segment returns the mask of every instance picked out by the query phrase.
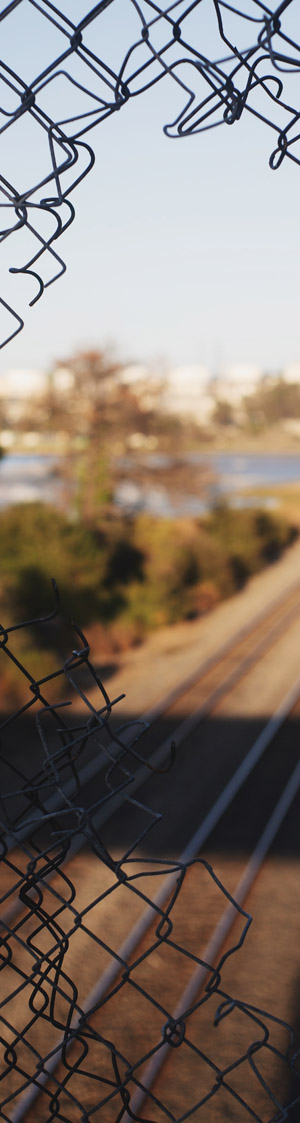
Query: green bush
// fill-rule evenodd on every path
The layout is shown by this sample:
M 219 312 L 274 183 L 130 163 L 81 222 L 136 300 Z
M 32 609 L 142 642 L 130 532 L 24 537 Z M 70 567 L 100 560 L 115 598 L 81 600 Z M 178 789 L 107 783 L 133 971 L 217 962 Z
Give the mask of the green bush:
M 7 603 L 15 616 L 26 618 L 46 613 L 52 606 L 51 576 L 56 578 L 66 616 L 88 622 L 95 617 L 109 619 L 120 609 L 120 596 L 112 595 L 106 587 L 108 545 L 104 533 L 93 532 L 77 523 L 70 523 L 62 514 L 42 503 L 20 505 L 8 509 L 0 515 L 1 600 Z
M 284 519 L 266 511 L 248 510 L 236 510 L 229 508 L 224 504 L 215 508 L 207 521 L 207 528 L 214 538 L 222 548 L 223 554 L 227 558 L 232 570 L 234 587 L 239 588 L 244 584 L 248 577 L 262 569 L 264 565 L 275 560 L 284 548 L 292 542 L 296 533 L 295 529 L 289 526 Z
M 73 523 L 56 510 L 40 503 L 13 506 L 0 514 L 1 612 L 4 623 L 43 615 L 52 610 L 53 600 L 50 579 L 54 576 L 59 587 L 64 617 L 75 620 L 85 629 L 89 623 L 98 621 L 115 637 L 114 642 L 118 646 L 118 629 L 120 634 L 120 647 L 140 641 L 151 629 L 183 619 L 188 619 L 242 587 L 249 576 L 277 557 L 293 538 L 294 533 L 284 520 L 265 511 L 233 510 L 221 505 L 204 519 L 159 520 L 143 514 L 132 520 L 106 513 L 100 528 Z M 56 647 L 60 630 L 53 626 L 34 631 L 33 646 Z

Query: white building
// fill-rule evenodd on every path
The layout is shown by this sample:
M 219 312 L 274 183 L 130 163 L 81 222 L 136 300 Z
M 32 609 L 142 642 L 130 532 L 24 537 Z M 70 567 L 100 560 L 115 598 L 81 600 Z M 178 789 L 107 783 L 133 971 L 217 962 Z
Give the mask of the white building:
M 244 397 L 254 393 L 263 375 L 262 369 L 257 365 L 250 363 L 236 363 L 224 367 L 223 371 L 213 380 L 213 387 L 216 400 L 223 400 L 234 406 L 239 405 Z
M 66 395 L 73 391 L 75 379 L 73 371 L 66 366 L 57 366 L 51 375 L 50 382 L 51 388 L 52 388 L 59 393 Z M 48 386 L 49 384 L 49 378 L 48 380 Z
M 190 417 L 200 424 L 208 423 L 212 415 L 215 405 L 215 401 L 209 390 L 210 375 L 207 367 L 199 364 L 177 366 L 167 370 L 161 396 L 160 407 L 166 412 L 181 416 Z
M 43 371 L 31 369 L 28 370 L 16 369 L 5 373 L 0 376 L 0 403 L 3 403 L 6 418 L 8 422 L 13 424 L 21 419 L 31 400 L 42 400 L 48 389 L 48 375 Z
M 293 384 L 300 384 L 300 361 L 295 361 L 288 364 L 284 367 L 282 372 L 282 376 L 285 382 Z

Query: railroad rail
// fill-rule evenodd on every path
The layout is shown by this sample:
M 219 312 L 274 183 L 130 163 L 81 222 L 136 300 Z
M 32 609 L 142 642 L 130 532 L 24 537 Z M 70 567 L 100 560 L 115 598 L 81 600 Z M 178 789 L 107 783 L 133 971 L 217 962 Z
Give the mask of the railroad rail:
M 213 655 L 134 723 L 138 732 L 145 731 L 150 725 L 152 739 L 155 728 L 155 722 L 174 713 L 174 730 L 163 743 L 156 747 L 137 771 L 135 778 L 131 783 L 131 791 L 136 790 L 148 777 L 149 765 L 158 770 L 172 754 L 175 733 L 178 748 L 196 726 L 211 714 L 220 700 L 228 694 L 295 622 L 300 610 L 300 589 L 297 581 L 287 593 L 273 599 L 267 609 L 257 614 L 254 619 L 243 627 Z M 17 840 L 21 842 L 44 817 L 59 809 L 65 798 L 70 798 L 72 791 L 72 781 L 64 783 L 63 793 L 56 792 L 31 814 L 30 818 L 18 821 Z M 99 751 L 79 772 L 81 791 L 107 768 L 107 751 L 103 751 Z M 97 817 L 97 828 L 101 827 L 126 800 L 126 792 L 120 792 Z M 79 699 L 90 712 L 93 719 L 99 714 L 95 707 L 93 694 L 84 693 L 77 682 L 76 692 Z M 16 845 L 16 835 L 6 835 L 5 841 L 9 851 Z M 178 725 L 178 711 L 182 710 L 184 704 L 188 711 L 188 717 Z M 132 734 L 132 722 L 129 734 L 123 733 L 124 747 Z M 115 746 L 115 756 L 118 760 L 120 745 L 118 741 Z M 75 687 L 74 677 L 69 672 L 68 677 L 70 684 Z M 116 705 L 123 699 L 120 695 L 110 705 Z M 199 690 L 200 686 L 204 694 L 199 705 Z M 114 746 L 112 741 L 111 750 L 113 756 Z
M 170 872 L 165 871 L 161 888 L 113 956 L 111 962 L 78 1010 L 78 1014 L 67 1037 L 56 1043 L 41 1072 L 32 1080 L 13 1113 L 2 1115 L 13 1123 L 29 1118 L 35 1101 L 51 1081 L 55 1083 L 55 1075 L 63 1057 L 65 1061 L 85 1018 L 92 1027 L 113 992 L 122 966 L 124 971 L 131 973 L 133 955 L 135 964 L 139 959 L 139 951 L 153 922 L 154 915 L 165 917 L 166 902 L 174 890 L 180 870 L 200 861 L 199 855 L 215 829 L 240 792 L 245 790 L 245 785 L 282 730 L 287 719 L 295 710 L 300 696 L 300 678 L 298 678 L 272 718 L 268 721 L 222 792 L 199 825 Z M 225 957 L 216 966 L 216 961 L 236 919 L 238 908 L 242 914 L 248 893 L 270 847 L 299 789 L 300 781 L 300 767 L 298 762 L 282 785 L 283 791 L 276 801 L 234 894 L 224 914 L 220 919 L 191 978 L 187 982 L 172 1014 L 168 1014 L 169 1034 L 179 1034 L 178 1026 L 204 1001 L 207 972 L 211 978 L 219 971 Z M 213 709 L 220 697 L 230 690 L 280 637 L 293 622 L 300 604 L 296 588 L 288 598 L 280 598 L 268 613 L 263 613 L 253 627 L 238 634 L 238 641 L 222 654 L 223 659 L 236 658 L 239 650 L 251 635 L 255 642 L 250 651 L 240 657 L 235 667 L 227 668 L 222 685 L 213 687 L 191 717 L 193 729 Z M 155 1044 L 150 1066 L 140 1079 L 132 1069 L 128 1083 L 137 1089 L 129 1107 L 125 1095 L 122 1119 L 135 1118 L 147 1095 L 151 1102 L 151 1111 L 155 1102 L 151 1090 L 162 1066 L 173 1051 L 174 1041 L 168 1039 L 168 1034 Z M 151 764 L 154 769 L 164 761 L 170 748 L 170 737 L 151 755 Z M 219 655 L 203 672 L 187 684 L 192 691 L 210 672 L 222 667 L 222 660 Z M 138 767 L 131 785 L 131 791 L 142 784 L 149 773 L 145 762 Z M 109 805 L 102 805 L 94 821 L 94 827 L 97 831 L 108 816 Z M 179 737 L 182 743 L 190 731 L 189 718 L 179 726 Z M 26 838 L 37 824 L 32 820 L 22 824 L 22 839 Z M 15 917 L 16 930 L 21 929 L 24 904 L 20 903 Z M 2 930 L 10 930 L 12 916 L 7 912 L 2 915 Z M 73 856 L 86 841 L 84 837 L 76 840 Z M 267 622 L 271 623 L 267 636 L 260 634 Z M 11 847 L 16 844 L 17 831 L 14 841 L 12 836 L 7 840 Z M 180 696 L 178 692 L 171 702 L 177 704 Z M 116 799 L 123 801 L 123 793 L 118 791 Z M 92 760 L 87 767 L 91 771 L 96 765 Z M 65 863 L 66 875 L 70 861 L 69 856 Z M 249 1018 L 256 1015 L 249 1008 Z M 53 887 L 52 894 L 57 897 L 57 890 Z M 228 1084 L 223 1073 L 222 1084 Z M 229 1087 L 229 1094 L 236 1094 Z
M 278 642 L 300 612 L 299 586 L 297 582 L 288 595 L 274 599 L 268 609 L 258 614 L 250 624 L 242 628 L 209 659 L 180 685 L 164 698 L 136 724 L 137 733 L 150 727 L 151 739 L 156 741 L 155 722 L 175 710 L 174 726 L 171 734 L 147 754 L 146 760 L 140 763 L 130 781 L 130 795 L 139 790 L 149 777 L 149 768 L 159 771 L 174 754 L 174 745 L 178 749 L 195 729 L 214 712 L 215 706 L 241 681 L 272 646 Z M 199 848 L 205 842 L 251 770 L 266 748 L 297 697 L 298 687 L 297 681 L 287 698 L 246 755 L 201 823 L 199 838 Z M 71 800 L 74 783 L 72 777 L 60 791 L 56 791 L 26 818 L 18 822 L 17 829 L 4 837 L 8 853 L 12 852 L 17 844 L 28 837 L 36 826 L 62 807 L 66 798 Z M 107 767 L 107 751 L 100 751 L 78 772 L 81 794 L 86 787 L 89 798 L 90 787 Z M 102 803 L 94 818 L 94 827 L 98 832 L 126 802 L 128 791 L 125 785 L 107 802 Z M 0 923 L 10 925 L 22 913 L 22 906 L 17 897 L 0 916 Z M 85 836 L 78 833 L 68 853 L 67 862 L 85 845 Z M 133 727 L 132 723 L 122 733 L 123 747 L 132 742 Z M 95 716 L 95 706 L 77 686 L 80 698 Z M 183 699 L 189 715 L 178 723 L 178 707 L 181 711 Z M 118 759 L 120 745 L 119 741 L 111 746 L 112 759 Z M 199 705 L 199 688 L 205 689 Z M 248 641 L 255 641 L 249 652 Z M 48 881 L 53 876 L 50 870 Z
M 300 763 L 298 762 L 291 774 L 265 825 L 233 893 L 233 900 L 229 901 L 202 955 L 203 963 L 197 964 L 172 1014 L 172 1023 L 178 1033 L 178 1026 L 189 1018 L 205 994 L 205 984 L 213 969 L 220 970 L 220 955 L 237 919 L 237 906 L 243 911 L 252 886 L 260 871 L 267 854 L 300 788 Z M 117 952 L 112 963 L 92 990 L 81 1007 L 78 1022 L 74 1024 L 67 1045 L 67 1052 L 74 1047 L 74 1038 L 85 1015 L 91 1023 L 101 1015 L 102 1004 L 106 1002 L 120 973 L 120 964 L 128 968 L 133 956 L 137 962 L 148 929 L 152 927 L 154 912 L 160 915 L 176 884 L 179 869 L 194 862 L 217 822 L 230 802 L 228 792 L 222 803 L 212 808 L 206 822 L 201 825 L 180 856 L 174 870 L 164 881 L 151 906 L 147 908 Z M 232 778 L 231 798 L 235 795 L 253 769 L 261 751 L 277 736 L 300 694 L 300 678 L 274 716 L 265 727 L 263 734 L 252 748 L 248 763 L 244 762 L 244 772 Z M 135 1075 L 133 1079 L 136 1091 L 130 1103 L 130 1114 L 124 1113 L 124 1123 L 138 1115 L 147 1098 L 152 1102 L 151 1089 L 170 1053 L 170 1043 L 161 1039 L 156 1044 L 154 1054 L 141 1080 Z M 17 1108 L 8 1118 L 14 1123 L 22 1122 L 61 1062 L 62 1054 L 66 1047 L 62 1038 L 44 1072 L 30 1088 Z

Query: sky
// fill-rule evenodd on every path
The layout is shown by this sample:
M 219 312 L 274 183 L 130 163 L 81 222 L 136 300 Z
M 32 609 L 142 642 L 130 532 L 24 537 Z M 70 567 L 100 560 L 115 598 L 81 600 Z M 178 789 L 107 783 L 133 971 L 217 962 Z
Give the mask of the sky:
M 56 245 L 67 264 L 67 273 L 50 287 L 36 305 L 29 309 L 29 280 L 7 274 L 8 264 L 21 265 L 22 257 L 17 234 L 2 243 L 0 258 L 1 297 L 25 314 L 25 328 L 0 354 L 0 373 L 16 367 L 50 369 L 56 361 L 65 360 L 80 349 L 112 347 L 120 360 L 171 364 L 204 363 L 214 373 L 223 366 L 241 361 L 252 362 L 270 372 L 300 358 L 299 297 L 300 230 L 299 223 L 300 167 L 285 159 L 278 171 L 271 171 L 268 160 L 277 136 L 248 113 L 231 127 L 225 124 L 200 135 L 173 139 L 164 135 L 162 126 L 179 112 L 179 93 L 168 77 L 151 90 L 133 99 L 89 134 L 96 156 L 95 166 L 71 197 L 77 213 L 73 224 Z M 2 24 L 1 54 L 29 83 L 45 50 L 44 19 L 35 25 L 36 13 L 25 0 Z M 28 176 L 43 167 L 43 153 L 34 130 L 21 120 L 0 137 L 2 173 L 23 189 Z M 115 0 L 106 13 L 101 48 L 114 61 L 121 58 L 135 28 L 129 0 Z M 194 24 L 195 36 L 213 40 L 212 3 L 204 0 L 202 21 Z M 82 0 L 60 0 L 64 10 L 80 14 L 90 6 Z M 63 91 L 53 87 L 47 92 L 57 113 Z M 294 75 L 294 96 L 300 103 L 300 75 Z M 52 51 L 51 34 L 46 50 Z

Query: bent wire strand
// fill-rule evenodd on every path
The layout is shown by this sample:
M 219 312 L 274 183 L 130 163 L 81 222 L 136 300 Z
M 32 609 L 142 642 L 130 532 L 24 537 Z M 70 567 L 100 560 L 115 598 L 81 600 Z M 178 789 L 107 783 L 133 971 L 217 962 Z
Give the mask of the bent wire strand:
M 60 219 L 60 210 L 88 173 L 94 164 L 94 150 L 82 138 L 130 101 L 165 79 L 175 85 L 183 103 L 172 122 L 164 125 L 164 132 L 169 137 L 180 139 L 223 124 L 233 127 L 247 111 L 274 131 L 277 139 L 270 156 L 270 166 L 274 171 L 287 158 L 300 164 L 299 143 L 300 98 L 289 104 L 289 80 L 300 68 L 300 41 L 291 36 L 288 19 L 296 10 L 295 0 L 287 0 L 271 9 L 258 0 L 247 0 L 247 10 L 221 0 L 209 0 L 215 55 L 205 53 L 208 5 L 199 0 L 187 3 L 183 0 L 164 5 L 148 0 L 127 0 L 128 42 L 122 48 L 115 33 L 116 0 L 103 0 L 89 9 L 77 24 L 64 11 L 64 6 L 54 5 L 46 0 L 25 0 L 31 17 L 30 31 L 23 46 L 22 65 L 26 71 L 26 43 L 30 47 L 36 19 L 36 35 L 51 28 L 52 55 L 43 69 L 34 75 L 29 86 L 24 73 L 17 74 L 3 54 L 0 63 L 0 80 L 3 97 L 0 106 L 0 134 L 22 125 L 25 139 L 27 123 L 34 130 L 27 144 L 26 176 L 30 178 L 25 191 L 13 186 L 3 172 L 0 182 L 0 206 L 11 211 L 11 226 L 7 225 L 0 235 L 0 241 L 25 230 L 34 243 L 38 239 L 39 251 L 31 254 L 27 265 L 12 263 L 11 273 L 34 276 L 39 289 L 29 304 L 34 305 L 48 286 L 66 270 L 65 261 L 51 246 L 62 236 L 67 224 Z M 47 142 L 47 166 L 36 181 L 36 166 L 29 172 L 31 158 L 37 147 L 37 129 Z M 15 9 L 20 20 L 25 1 L 6 4 L 0 16 L 3 31 L 11 24 L 13 37 Z M 10 305 L 5 295 L 1 305 L 19 322 L 14 332 L 7 331 L 0 346 L 4 346 L 23 326 L 23 319 Z M 49 252 L 56 259 L 59 268 L 49 280 L 44 270 Z M 56 217 L 57 226 L 50 238 L 44 226 L 47 209 Z M 101 48 L 103 19 L 110 42 L 109 58 L 104 58 Z M 70 112 L 70 90 L 76 99 L 76 108 Z M 42 194 L 46 184 L 53 191 L 47 200 Z M 13 108 L 5 106 L 5 94 L 14 102 Z M 38 260 L 41 273 L 31 269 L 31 265 Z M 59 121 L 57 117 L 57 95 L 59 85 Z M 75 217 L 73 207 L 69 222 Z
M 261 1097 L 267 1122 L 287 1119 L 287 1109 L 278 1085 L 278 1066 L 293 1085 L 291 1102 L 300 1103 L 298 1056 L 292 1029 L 279 1017 L 230 993 L 225 984 L 227 960 L 242 950 L 252 917 L 233 898 L 204 857 L 184 860 L 140 857 L 137 847 L 160 817 L 158 812 L 132 798 L 129 787 L 142 758 L 147 765 L 147 756 L 137 744 L 143 725 L 135 721 L 117 727 L 111 723 L 120 699 L 111 699 L 90 657 L 89 644 L 80 628 L 74 626 L 75 644 L 69 657 L 42 679 L 36 679 L 23 662 L 18 645 L 19 636 L 33 629 L 58 628 L 60 599 L 54 582 L 54 610 L 40 618 L 1 628 L 0 656 L 13 662 L 31 697 L 1 724 L 1 858 L 2 876 L 1 921 L 1 966 L 3 986 L 0 1007 L 0 1033 L 3 1051 L 0 1111 L 6 1123 L 19 1123 L 39 1095 L 39 1119 L 56 1120 L 93 1119 L 98 1110 L 115 1123 L 124 1118 L 140 1119 L 131 1107 L 135 1094 L 147 1092 L 147 1120 L 206 1117 L 210 1101 L 227 1111 L 238 1109 L 245 1118 L 262 1119 Z M 207 961 L 199 930 L 185 896 L 190 878 L 205 910 L 213 894 L 236 912 L 232 946 L 222 950 L 217 963 Z M 137 808 L 139 825 L 125 854 L 106 844 L 97 827 L 97 810 L 123 787 L 129 815 Z M 129 923 L 145 906 L 153 912 L 153 922 L 143 942 L 129 955 L 121 951 L 116 936 L 122 914 Z M 145 1065 L 167 1047 L 177 1063 L 162 1089 L 144 1088 Z M 178 1004 L 178 990 L 196 968 L 205 973 L 205 987 L 178 1019 L 173 1013 Z M 90 750 L 107 754 L 107 771 L 84 792 L 80 775 Z M 86 995 L 91 964 L 95 978 L 115 964 L 111 983 Z M 219 1024 L 234 1025 L 229 1050 L 219 1053 Z M 82 868 L 66 859 L 78 837 L 84 840 Z M 185 1108 L 174 1108 L 182 1068 Z M 8 916 L 6 905 L 18 898 L 21 906 L 14 919 Z M 67 699 L 46 697 L 64 681 Z M 162 903 L 156 890 L 169 879 L 170 891 Z M 36 714 L 35 726 L 24 732 L 24 718 Z M 26 753 L 16 749 L 22 728 Z M 87 885 L 82 894 L 80 867 Z M 187 910 L 187 924 L 183 931 L 182 918 Z M 95 686 L 100 700 L 95 703 Z

